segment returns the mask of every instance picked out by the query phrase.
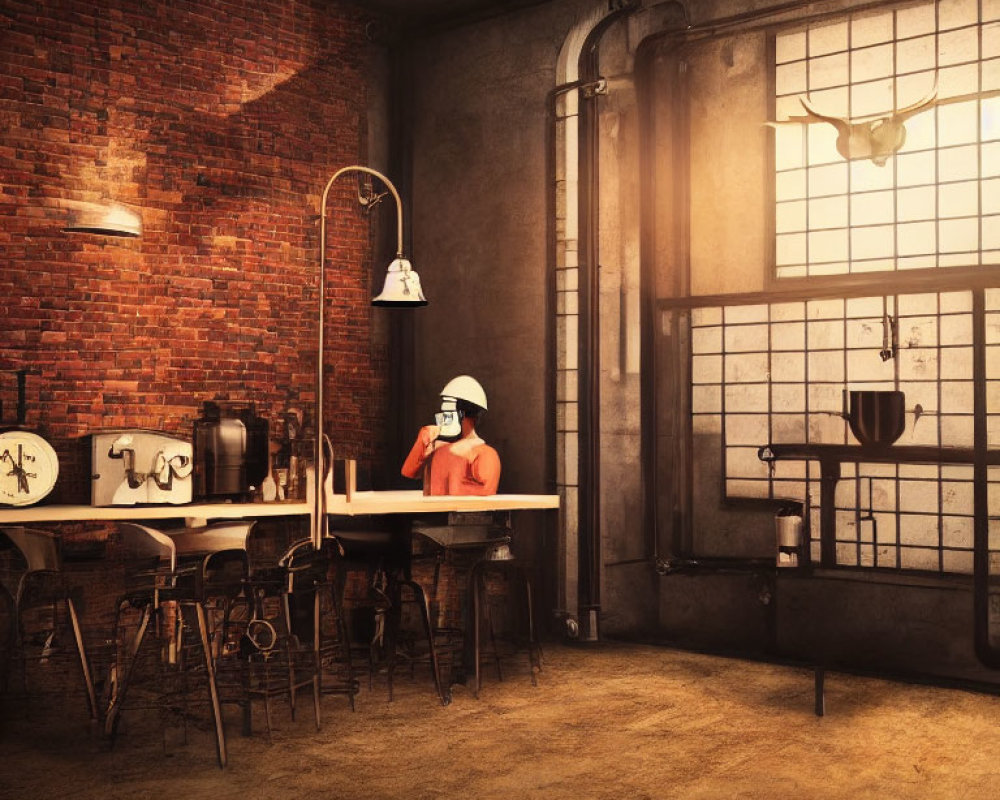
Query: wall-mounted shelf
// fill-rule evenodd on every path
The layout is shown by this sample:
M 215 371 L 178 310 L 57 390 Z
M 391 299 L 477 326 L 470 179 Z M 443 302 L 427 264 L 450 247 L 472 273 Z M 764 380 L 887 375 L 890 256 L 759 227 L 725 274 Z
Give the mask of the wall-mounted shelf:
M 924 446 L 910 446 L 866 447 L 859 445 L 849 445 L 802 443 L 772 443 L 758 449 L 758 458 L 767 463 L 779 460 L 817 460 L 820 465 L 820 562 L 823 567 L 836 567 L 836 517 L 835 498 L 836 486 L 841 477 L 841 464 L 846 463 L 884 463 L 975 464 L 976 450 L 971 448 Z M 1000 465 L 1000 450 L 987 450 L 986 463 L 990 465 Z
M 765 462 L 776 460 L 814 460 L 835 463 L 916 463 L 973 464 L 975 459 L 975 450 L 971 448 L 906 445 L 877 448 L 849 445 L 805 443 L 781 443 L 767 445 L 758 449 L 758 457 Z M 987 451 L 988 464 L 1000 464 L 1000 450 Z

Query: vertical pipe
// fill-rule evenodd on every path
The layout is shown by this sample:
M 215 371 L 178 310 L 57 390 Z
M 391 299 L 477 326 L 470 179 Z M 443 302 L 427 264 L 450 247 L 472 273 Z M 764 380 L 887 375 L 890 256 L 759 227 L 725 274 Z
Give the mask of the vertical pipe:
M 655 369 L 659 334 L 656 324 L 656 284 L 653 212 L 655 205 L 655 182 L 652 176 L 655 162 L 655 124 L 653 119 L 651 90 L 655 48 L 646 46 L 644 42 L 636 49 L 635 68 L 639 134 L 640 208 L 639 260 L 640 278 L 640 460 L 643 509 L 643 526 L 647 557 L 656 558 L 658 535 L 655 497 L 658 483 L 656 454 L 659 442 L 657 381 Z
M 683 33 L 688 27 L 685 9 L 678 5 L 679 14 L 670 27 L 643 39 L 636 50 L 635 69 L 639 116 L 639 176 L 641 217 L 639 235 L 640 346 L 639 365 L 640 391 L 640 417 L 639 458 L 642 474 L 643 525 L 647 557 L 654 561 L 660 557 L 660 435 L 668 435 L 674 445 L 683 439 L 676 430 L 682 409 L 677 409 L 670 419 L 670 431 L 660 425 L 660 385 L 663 367 L 660 360 L 671 354 L 660 343 L 662 323 L 657 301 L 660 291 L 666 290 L 675 296 L 686 291 L 675 269 L 672 281 L 667 277 L 662 286 L 658 275 L 657 224 L 661 210 L 658 204 L 657 189 L 663 179 L 657 161 L 657 148 L 662 136 L 676 137 L 673 124 L 662 134 L 657 124 L 655 109 L 663 101 L 664 86 L 656 84 L 656 57 L 666 49 L 675 54 L 684 43 Z M 677 176 L 684 175 L 679 162 L 665 183 L 674 199 L 683 183 Z M 677 491 L 674 484 L 669 490 L 672 495 L 665 500 L 676 525 Z M 672 330 L 669 340 L 675 353 L 680 346 L 678 337 Z M 681 83 L 668 83 L 669 103 Z M 684 459 L 674 459 L 672 472 L 683 469 Z M 678 314 L 672 316 L 672 327 L 679 327 Z
M 26 421 L 26 377 L 28 370 L 24 369 L 20 369 L 16 371 L 17 381 L 17 404 L 16 408 L 17 414 L 17 425 L 24 425 Z
M 598 638 L 597 624 L 600 602 L 600 440 L 599 279 L 599 208 L 598 142 L 597 95 L 581 96 L 579 115 L 579 159 L 578 168 L 580 192 L 579 295 L 579 427 L 580 445 L 579 496 L 580 500 L 578 557 L 580 614 L 588 640 Z M 581 55 L 580 77 L 587 83 L 598 79 L 597 41 L 592 37 Z
M 974 504 L 974 639 L 976 655 L 982 663 L 991 668 L 1000 668 L 1000 652 L 990 643 L 990 596 L 989 591 L 990 577 L 988 478 L 988 448 L 986 352 L 985 337 L 985 291 L 978 287 L 973 292 L 973 378 L 974 404 Z
M 832 459 L 820 459 L 821 475 L 820 481 L 821 485 L 820 534 L 821 565 L 826 568 L 834 568 L 837 562 L 836 537 L 836 489 L 841 476 L 841 465 L 839 461 Z
M 597 106 L 599 94 L 581 95 L 579 119 L 579 218 L 580 222 L 579 271 L 579 451 L 580 455 L 578 552 L 579 608 L 587 640 L 598 639 L 601 570 L 600 483 L 600 313 L 599 290 L 600 285 L 599 254 L 599 134 Z M 600 21 L 589 34 L 580 54 L 578 75 L 584 84 L 597 82 L 599 76 L 599 44 L 604 35 L 616 22 L 637 9 L 630 5 L 612 12 Z
M 647 45 L 646 40 L 637 47 L 635 66 L 639 123 L 640 209 L 640 382 L 640 455 L 644 537 L 646 544 L 646 555 L 654 560 L 657 556 L 659 535 L 657 506 L 658 462 L 656 456 L 659 446 L 657 363 L 659 328 L 657 324 L 655 250 L 655 151 L 656 129 L 652 107 L 653 66 L 657 47 Z

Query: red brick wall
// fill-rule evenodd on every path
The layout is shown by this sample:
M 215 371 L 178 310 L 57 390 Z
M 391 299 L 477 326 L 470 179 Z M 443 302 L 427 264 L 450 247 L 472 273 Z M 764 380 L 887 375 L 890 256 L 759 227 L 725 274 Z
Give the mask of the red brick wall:
M 0 15 L 0 298 L 0 391 L 7 423 L 15 417 L 15 370 L 29 368 L 27 422 L 45 432 L 60 456 L 62 475 L 53 500 L 85 503 L 89 498 L 77 440 L 92 429 L 121 426 L 154 428 L 189 437 L 203 399 L 250 401 L 274 420 L 286 408 L 308 408 L 314 399 L 320 195 L 328 178 L 341 166 L 366 162 L 365 19 L 352 7 L 322 0 L 6 0 Z M 358 212 L 353 178 L 339 179 L 328 205 L 326 426 L 340 455 L 372 463 L 384 450 L 380 431 L 385 414 L 385 351 L 372 334 L 372 222 Z M 64 233 L 68 202 L 105 199 L 126 202 L 141 213 L 145 231 L 139 240 Z

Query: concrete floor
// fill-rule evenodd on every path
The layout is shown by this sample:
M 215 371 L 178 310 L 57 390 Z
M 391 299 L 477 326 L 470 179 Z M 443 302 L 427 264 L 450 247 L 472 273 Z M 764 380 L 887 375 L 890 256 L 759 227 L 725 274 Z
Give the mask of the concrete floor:
M 441 707 L 424 676 L 398 681 L 395 702 L 387 703 L 383 685 L 363 689 L 353 714 L 342 697 L 325 697 L 323 730 L 316 734 L 307 702 L 294 723 L 282 707 L 270 744 L 263 732 L 240 738 L 235 708 L 229 726 L 229 766 L 219 770 L 208 725 L 190 726 L 187 745 L 173 728 L 164 734 L 154 716 L 136 713 L 124 720 L 120 743 L 108 753 L 91 734 L 81 705 L 35 708 L 27 719 L 22 708 L 6 708 L 0 734 L 0 798 L 183 798 L 187 800 L 281 798 L 663 798 L 921 798 L 997 798 L 1000 786 L 1000 697 L 835 673 L 827 675 L 825 717 L 813 715 L 813 674 L 806 670 L 648 646 L 605 643 L 593 646 L 549 645 L 537 688 L 531 687 L 526 662 L 511 663 L 503 684 L 489 671 L 479 700 L 457 686 L 451 706 Z

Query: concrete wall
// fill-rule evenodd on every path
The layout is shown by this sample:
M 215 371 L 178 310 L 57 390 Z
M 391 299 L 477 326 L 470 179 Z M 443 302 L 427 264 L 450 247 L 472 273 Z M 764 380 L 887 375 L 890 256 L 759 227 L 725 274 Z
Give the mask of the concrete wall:
M 413 250 L 430 304 L 416 318 L 417 375 L 414 408 L 408 410 L 414 426 L 425 424 L 439 404 L 438 391 L 455 374 L 468 373 L 478 378 L 487 392 L 491 407 L 479 429 L 484 438 L 499 449 L 503 464 L 501 492 L 544 491 L 544 343 L 546 267 L 545 98 L 555 83 L 555 58 L 572 13 L 557 3 L 426 39 L 413 46 Z
M 415 319 L 416 395 L 412 413 L 414 430 L 434 410 L 438 390 L 450 376 L 465 371 L 479 377 L 489 394 L 491 407 L 479 431 L 499 450 L 504 463 L 500 491 L 552 491 L 546 480 L 555 455 L 544 448 L 556 420 L 546 416 L 546 316 L 554 313 L 545 296 L 551 268 L 547 247 L 546 197 L 558 175 L 560 191 L 574 182 L 575 152 L 566 149 L 562 131 L 546 114 L 547 96 L 561 79 L 558 60 L 568 35 L 585 31 L 608 10 L 606 4 L 579 1 L 550 3 L 430 38 L 413 45 L 413 206 L 414 254 L 420 261 L 430 305 Z M 656 606 L 641 508 L 639 402 L 638 117 L 632 71 L 635 44 L 626 21 L 610 29 L 601 50 L 601 74 L 609 76 L 609 91 L 598 106 L 600 146 L 600 305 L 601 564 L 602 623 L 611 633 L 650 629 Z M 519 553 L 536 560 L 550 617 L 575 612 L 576 530 L 575 495 L 571 494 L 563 510 L 564 532 L 544 531 L 537 516 L 520 515 Z M 560 366 L 571 365 L 561 376 L 560 399 L 576 399 L 575 292 L 576 272 L 569 268 L 560 283 L 559 310 L 570 323 Z M 560 430 L 576 433 L 575 406 L 560 416 Z M 575 216 L 576 197 L 567 193 L 559 196 L 565 215 Z M 555 163 L 546 160 L 546 148 L 555 136 L 559 137 Z M 563 474 L 576 475 L 576 464 L 566 463 Z M 571 607 L 560 608 L 562 591 Z M 575 446 L 560 451 L 574 458 Z
M 693 295 L 757 291 L 763 288 L 769 249 L 765 187 L 774 180 L 767 175 L 769 139 L 763 121 L 767 119 L 767 65 L 764 33 L 753 33 L 721 38 L 687 48 L 685 55 L 687 89 L 689 98 L 691 207 L 690 212 L 690 288 Z
M 414 434 L 439 405 L 438 393 L 450 377 L 466 372 L 481 380 L 491 405 L 478 430 L 499 451 L 502 461 L 501 492 L 552 492 L 547 483 L 547 433 L 553 421 L 546 419 L 546 289 L 548 277 L 546 227 L 546 95 L 556 85 L 556 61 L 560 47 L 585 2 L 558 2 L 428 37 L 412 44 L 413 253 L 430 304 L 415 317 L 415 397 L 408 414 Z M 516 514 L 515 554 L 539 565 L 540 617 L 547 623 L 557 603 L 555 588 L 555 539 L 543 514 Z

